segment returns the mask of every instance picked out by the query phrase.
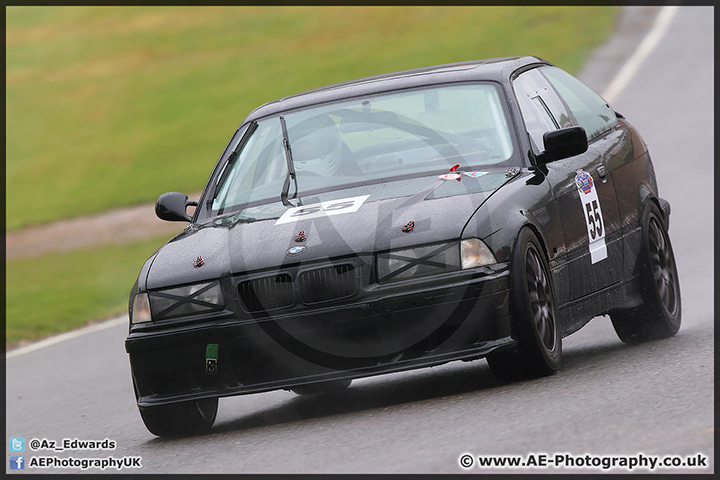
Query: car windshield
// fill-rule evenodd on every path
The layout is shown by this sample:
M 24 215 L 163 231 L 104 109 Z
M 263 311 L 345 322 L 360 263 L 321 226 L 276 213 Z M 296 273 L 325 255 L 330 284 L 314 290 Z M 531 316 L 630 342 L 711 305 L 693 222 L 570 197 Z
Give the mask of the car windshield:
M 283 114 L 296 177 L 290 187 L 290 198 L 321 192 L 339 190 L 360 184 L 382 183 L 394 178 L 405 178 L 445 172 L 458 163 L 461 169 L 472 167 L 486 168 L 506 163 L 511 159 L 514 149 L 506 114 L 496 85 L 491 83 L 434 87 L 383 94 L 314 107 Z M 220 175 L 212 203 L 212 215 L 241 210 L 246 206 L 279 201 L 283 186 L 288 180 L 288 167 L 280 117 L 261 119 L 250 131 L 231 165 L 226 165 Z M 238 134 L 233 141 L 238 144 L 242 141 Z M 231 145 L 231 150 L 237 149 L 239 145 Z

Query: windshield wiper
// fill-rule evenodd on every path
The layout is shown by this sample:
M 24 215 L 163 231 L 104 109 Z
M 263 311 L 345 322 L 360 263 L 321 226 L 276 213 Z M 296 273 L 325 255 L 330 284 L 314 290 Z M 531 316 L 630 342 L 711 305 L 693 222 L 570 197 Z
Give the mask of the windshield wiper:
M 285 179 L 280 197 L 283 205 L 293 207 L 297 206 L 293 204 L 288 200 L 288 195 L 291 179 L 294 181 L 295 191 L 293 198 L 297 197 L 298 190 L 297 181 L 288 136 L 286 124 L 285 120 L 283 116 L 279 116 L 282 131 L 284 148 L 288 172 Z M 298 198 L 298 205 L 302 205 L 302 202 Z

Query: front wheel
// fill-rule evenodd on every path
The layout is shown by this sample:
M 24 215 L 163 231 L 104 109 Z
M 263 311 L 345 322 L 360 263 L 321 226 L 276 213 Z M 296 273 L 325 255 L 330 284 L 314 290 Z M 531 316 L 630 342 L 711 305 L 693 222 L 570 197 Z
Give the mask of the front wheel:
M 546 257 L 539 241 L 531 229 L 525 227 L 517 237 L 512 260 L 511 275 L 512 329 L 518 345 L 511 350 L 501 351 L 488 356 L 487 360 L 494 375 L 501 379 L 513 379 L 531 378 L 549 375 L 557 371 L 561 363 L 562 347 L 553 283 Z
M 664 222 L 657 206 L 652 201 L 646 209 L 643 219 L 642 241 L 639 253 L 642 304 L 634 309 L 610 312 L 611 321 L 618 336 L 623 342 L 631 344 L 674 336 L 679 329 L 681 322 L 681 304 L 679 282 L 674 255 Z
M 147 429 L 156 436 L 187 435 L 200 433 L 211 428 L 216 418 L 218 406 L 218 398 L 213 398 L 149 407 L 139 407 L 140 414 Z

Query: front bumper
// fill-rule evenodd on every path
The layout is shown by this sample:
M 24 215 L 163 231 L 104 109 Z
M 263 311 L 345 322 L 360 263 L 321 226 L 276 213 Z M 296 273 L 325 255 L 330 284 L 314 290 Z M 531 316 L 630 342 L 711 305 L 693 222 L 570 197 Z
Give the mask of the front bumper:
M 455 360 L 469 360 L 482 357 L 497 349 L 515 344 L 510 335 L 508 264 L 496 265 L 399 282 L 363 290 L 358 296 L 338 305 L 300 309 L 282 313 L 258 313 L 251 315 L 229 310 L 212 316 L 133 328 L 125 343 L 130 359 L 139 405 L 145 407 L 181 401 L 254 393 L 337 379 L 351 379 L 436 365 Z M 207 352 L 208 345 L 217 345 L 217 360 L 209 367 Z

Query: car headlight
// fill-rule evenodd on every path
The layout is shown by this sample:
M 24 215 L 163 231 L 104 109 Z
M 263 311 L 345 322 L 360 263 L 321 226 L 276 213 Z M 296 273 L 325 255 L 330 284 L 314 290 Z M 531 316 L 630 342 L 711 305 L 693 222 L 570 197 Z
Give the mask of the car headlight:
M 132 324 L 142 323 L 149 322 L 152 320 L 149 303 L 149 299 L 147 293 L 138 293 L 134 298 L 132 311 L 130 320 Z
M 379 283 L 423 276 L 458 270 L 484 266 L 497 263 L 493 254 L 489 248 L 481 239 L 473 238 L 455 242 L 443 243 L 387 252 L 377 254 L 376 258 Z
M 160 320 L 207 312 L 220 311 L 225 307 L 219 281 L 197 284 L 149 292 L 149 302 L 153 320 Z
M 493 264 L 497 262 L 495 257 L 487 245 L 482 240 L 475 238 L 463 240 L 460 243 L 460 255 L 462 263 L 462 268 L 465 269 L 483 266 Z
M 460 258 L 457 241 L 444 244 L 437 244 L 381 253 L 377 254 L 377 263 L 378 281 L 381 283 L 385 282 L 446 272 L 460 269 Z

